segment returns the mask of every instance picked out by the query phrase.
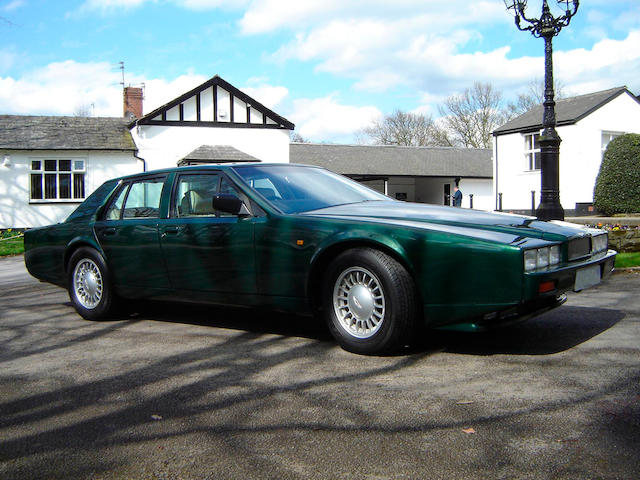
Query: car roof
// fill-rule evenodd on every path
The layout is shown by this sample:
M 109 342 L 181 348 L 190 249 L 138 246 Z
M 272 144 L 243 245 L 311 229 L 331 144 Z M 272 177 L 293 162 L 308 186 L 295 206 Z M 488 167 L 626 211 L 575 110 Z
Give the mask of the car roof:
M 217 164 L 214 163 L 175 167 L 147 171 L 116 178 L 119 180 L 126 180 L 135 178 L 146 177 L 177 172 L 187 172 L 191 170 L 195 170 L 199 171 L 206 170 L 224 170 L 231 169 L 235 167 L 255 166 L 266 167 L 289 166 L 321 169 L 325 170 L 324 168 L 311 165 L 298 164 L 294 163 L 284 163 L 246 162 L 226 162 Z

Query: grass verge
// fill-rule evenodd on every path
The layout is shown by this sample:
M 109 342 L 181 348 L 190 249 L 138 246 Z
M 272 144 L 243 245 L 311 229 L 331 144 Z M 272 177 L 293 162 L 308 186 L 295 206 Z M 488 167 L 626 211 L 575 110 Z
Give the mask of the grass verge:
M 636 267 L 640 266 L 640 252 L 631 252 L 629 253 L 618 253 L 616 257 L 615 266 L 617 268 L 621 268 Z
M 0 240 L 0 256 L 4 256 L 20 254 L 24 253 L 24 240 L 22 236 L 18 238 L 10 239 L 4 239 Z

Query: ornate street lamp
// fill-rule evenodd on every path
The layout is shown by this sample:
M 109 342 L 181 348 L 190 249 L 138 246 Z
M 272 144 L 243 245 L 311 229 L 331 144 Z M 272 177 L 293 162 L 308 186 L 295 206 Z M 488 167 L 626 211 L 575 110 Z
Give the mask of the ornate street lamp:
M 561 140 L 555 129 L 556 125 L 555 106 L 553 84 L 552 38 L 558 35 L 563 26 L 568 26 L 571 19 L 577 11 L 579 4 L 579 0 L 557 0 L 558 4 L 564 8 L 565 14 L 556 18 L 552 15 L 547 0 L 542 0 L 542 13 L 540 18 L 530 18 L 525 15 L 528 0 L 504 0 L 505 5 L 515 16 L 515 24 L 519 30 L 531 32 L 535 38 L 544 38 L 545 44 L 545 80 L 543 124 L 543 130 L 539 141 L 541 149 L 541 193 L 540 204 L 536 211 L 536 216 L 542 220 L 564 220 L 564 211 L 560 203 L 559 192 L 559 148 Z

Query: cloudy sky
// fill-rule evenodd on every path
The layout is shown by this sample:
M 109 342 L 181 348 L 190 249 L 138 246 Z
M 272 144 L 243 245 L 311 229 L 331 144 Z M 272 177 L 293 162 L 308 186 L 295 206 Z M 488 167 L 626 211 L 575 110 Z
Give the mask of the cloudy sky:
M 125 84 L 145 84 L 145 108 L 147 112 L 217 74 L 295 123 L 297 132 L 312 141 L 353 142 L 355 133 L 379 116 L 397 109 L 438 114 L 437 106 L 445 97 L 464 90 L 476 81 L 489 82 L 502 91 L 506 101 L 527 89 L 530 82 L 543 76 L 543 41 L 517 29 L 502 0 L 13 0 L 0 0 L 0 113 L 69 115 L 86 105 L 97 116 L 120 116 L 122 109 L 119 61 L 125 64 Z M 555 73 L 567 93 L 580 94 L 625 85 L 635 94 L 640 94 L 640 0 L 583 0 L 576 16 L 554 41 Z M 528 0 L 531 16 L 539 16 L 541 0 Z

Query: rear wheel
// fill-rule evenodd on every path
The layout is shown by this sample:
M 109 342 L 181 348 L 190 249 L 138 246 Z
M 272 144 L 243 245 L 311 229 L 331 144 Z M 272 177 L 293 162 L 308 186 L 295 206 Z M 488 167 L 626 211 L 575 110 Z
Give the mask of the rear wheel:
M 69 262 L 68 275 L 68 289 L 70 298 L 77 312 L 86 319 L 95 320 L 105 319 L 112 313 L 114 302 L 114 297 L 112 292 L 106 265 L 100 253 L 94 249 L 87 247 L 82 247 L 73 253 Z
M 344 349 L 357 353 L 366 354 L 379 354 L 390 353 L 403 346 L 415 328 L 415 290 L 413 282 L 409 274 L 401 264 L 387 254 L 371 248 L 360 248 L 346 251 L 341 254 L 332 262 L 327 271 L 324 284 L 325 288 L 323 305 L 325 317 L 332 334 Z

